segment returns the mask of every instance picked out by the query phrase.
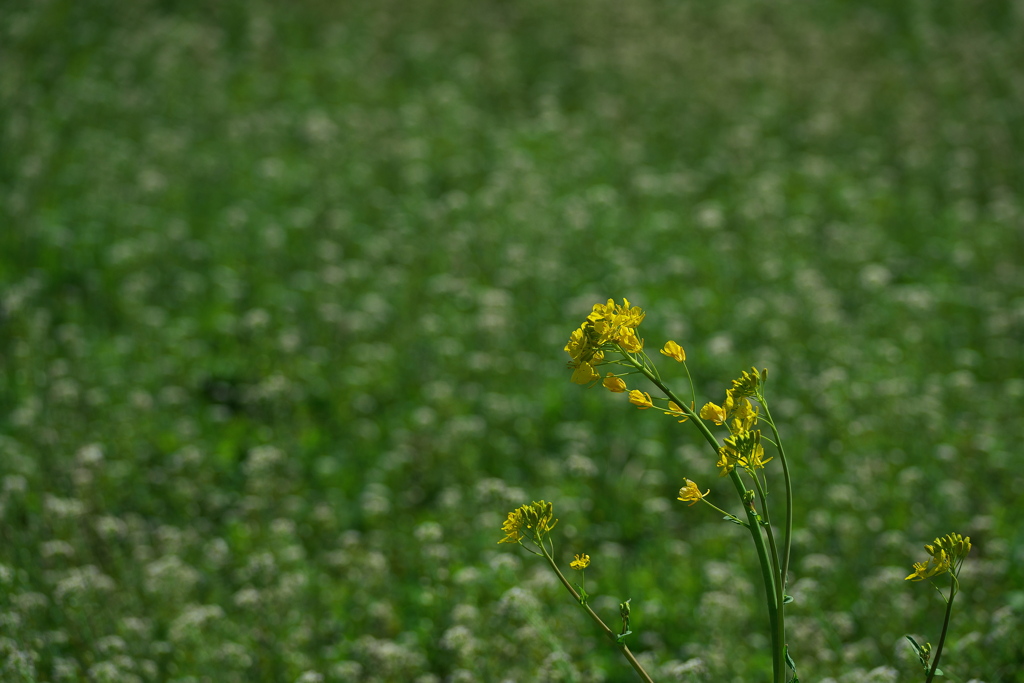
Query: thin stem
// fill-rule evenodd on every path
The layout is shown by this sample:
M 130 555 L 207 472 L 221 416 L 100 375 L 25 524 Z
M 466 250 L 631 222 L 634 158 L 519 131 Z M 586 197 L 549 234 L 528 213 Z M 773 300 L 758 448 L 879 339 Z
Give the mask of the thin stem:
M 783 471 L 785 494 L 785 521 L 783 539 L 783 546 L 781 558 L 781 572 L 780 576 L 784 588 L 788 580 L 790 560 L 793 519 L 793 503 L 792 482 L 788 462 L 782 441 L 763 395 L 759 394 L 758 399 L 765 411 L 766 420 L 771 428 Z
M 748 526 L 758 557 L 766 593 L 766 605 L 768 609 L 772 647 L 774 683 L 785 683 L 785 659 L 783 653 L 784 643 L 779 639 L 778 620 L 780 606 L 777 601 L 777 580 L 774 575 L 764 537 L 761 532 L 757 513 L 751 504 L 744 507 L 748 522 Z M 672 401 L 676 404 L 698 429 L 718 456 L 720 445 L 717 439 L 707 426 L 689 406 L 681 400 L 645 365 L 624 351 L 623 356 L 638 370 L 642 373 Z M 747 491 L 738 473 L 734 469 L 728 473 L 741 500 L 745 500 Z
M 742 521 L 734 515 L 723 510 L 712 503 L 705 498 L 702 497 L 700 500 L 722 514 L 729 519 L 738 524 L 743 526 L 747 526 L 747 523 Z
M 645 683 L 653 683 L 653 679 L 647 673 L 628 647 L 623 643 L 618 642 L 618 637 L 593 610 L 588 604 L 584 604 L 579 594 L 560 571 L 552 556 L 545 546 L 540 544 L 546 558 L 562 584 L 570 593 L 578 604 L 579 603 L 604 633 L 620 650 L 635 671 Z
M 753 475 L 754 482 L 762 501 L 762 508 L 764 512 L 765 522 L 764 526 L 767 534 L 774 576 L 779 577 L 775 584 L 775 591 L 774 598 L 777 611 L 777 615 L 775 623 L 776 635 L 775 641 L 785 648 L 784 578 L 779 572 L 779 555 L 768 511 L 767 497 L 764 488 L 755 473 Z M 777 669 L 776 674 L 777 680 L 785 680 L 786 674 L 786 665 L 784 656 L 781 661 L 776 662 Z
M 694 383 L 688 367 L 684 360 L 683 365 L 684 369 L 687 375 L 691 390 L 691 397 L 694 404 L 696 400 Z
M 950 620 L 953 601 L 958 591 L 958 581 L 955 575 L 951 573 L 952 580 L 949 599 L 947 601 L 947 606 L 940 638 L 937 645 L 932 666 L 924 683 L 931 683 L 936 674 Z
M 777 582 L 761 530 L 760 520 L 752 502 L 745 506 L 749 527 L 758 557 L 766 594 L 766 604 L 768 608 L 773 661 L 773 680 L 777 683 L 783 683 L 785 679 L 783 668 L 785 664 L 782 652 L 783 643 L 779 639 L 778 621 L 780 609 L 777 599 Z M 730 477 L 741 499 L 745 499 L 747 492 L 738 472 L 734 469 L 729 472 Z

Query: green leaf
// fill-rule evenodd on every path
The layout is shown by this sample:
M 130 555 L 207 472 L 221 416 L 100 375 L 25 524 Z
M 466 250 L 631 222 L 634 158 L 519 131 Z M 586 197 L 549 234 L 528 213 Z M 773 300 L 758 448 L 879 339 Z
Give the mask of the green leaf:
M 794 673 L 794 681 L 796 678 L 796 668 L 795 663 L 790 654 L 789 649 L 787 644 L 784 651 L 786 663 L 789 667 Z
M 731 522 L 737 525 L 749 528 L 749 525 L 745 522 L 734 517 L 728 515 L 723 517 L 723 521 L 724 520 Z

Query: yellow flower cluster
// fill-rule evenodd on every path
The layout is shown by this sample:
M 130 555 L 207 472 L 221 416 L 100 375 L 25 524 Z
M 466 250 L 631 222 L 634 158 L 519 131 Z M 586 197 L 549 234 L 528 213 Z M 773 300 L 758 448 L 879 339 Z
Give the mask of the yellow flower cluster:
M 767 369 L 764 370 L 759 373 L 755 368 L 751 368 L 751 373 L 744 371 L 741 377 L 732 381 L 732 387 L 729 391 L 735 398 L 744 397 L 755 396 L 759 388 L 767 379 Z
M 727 392 L 725 402 L 720 406 L 711 402 L 704 405 L 699 414 L 701 418 L 719 425 L 726 424 L 732 436 L 725 439 L 725 444 L 719 451 L 720 458 L 717 464 L 721 469 L 720 473 L 723 477 L 738 465 L 748 470 L 760 469 L 773 458 L 764 459 L 764 450 L 760 443 L 762 433 L 754 428 L 758 421 L 758 408 L 753 405 L 748 397 L 757 395 L 760 386 L 766 378 L 767 371 L 759 372 L 752 368 L 753 373 L 744 371 L 741 377 L 732 381 L 732 386 Z
M 943 537 L 935 539 L 933 543 L 924 546 L 930 557 L 927 561 L 914 563 L 913 567 L 915 571 L 904 579 L 918 581 L 948 572 L 956 574 L 971 549 L 970 537 L 964 537 L 957 533 L 951 533 Z
M 497 543 L 519 543 L 525 536 L 523 529 L 532 530 L 534 539 L 539 543 L 547 533 L 553 529 L 558 520 L 553 518 L 553 503 L 543 501 L 536 501 L 529 505 L 524 505 L 509 513 L 501 529 L 507 535 Z
M 719 460 L 716 466 L 721 467 L 720 476 L 726 475 L 738 465 L 749 471 L 763 468 L 765 464 L 773 459 L 773 457 L 764 459 L 764 450 L 761 444 L 761 430 L 744 430 L 727 437 L 724 441 L 725 445 L 719 449 Z
M 583 554 L 576 554 L 574 560 L 570 563 L 570 567 L 575 570 L 582 570 L 589 566 L 590 560 L 589 555 Z
M 586 385 L 601 378 L 594 368 L 603 361 L 605 350 L 617 350 L 632 353 L 640 352 L 643 348 L 643 341 L 636 335 L 636 329 L 646 316 L 642 309 L 631 306 L 627 299 L 623 299 L 623 305 L 617 305 L 610 298 L 606 304 L 595 304 L 591 313 L 580 327 L 573 331 L 564 349 L 570 356 L 569 367 L 573 369 L 572 382 Z M 619 392 L 625 390 L 625 384 L 619 378 L 613 378 L 619 381 L 609 382 L 607 378 L 604 385 L 611 390 Z
M 758 421 L 758 409 L 754 407 L 747 397 L 754 394 L 744 393 L 743 387 L 737 388 L 735 384 L 743 379 L 740 380 L 733 380 L 734 387 L 728 391 L 724 403 L 720 406 L 712 402 L 706 403 L 702 408 L 699 414 L 702 419 L 712 421 L 719 425 L 725 423 L 730 419 L 734 419 L 730 426 L 731 431 L 736 432 L 748 430 Z M 749 373 L 744 372 L 744 377 Z

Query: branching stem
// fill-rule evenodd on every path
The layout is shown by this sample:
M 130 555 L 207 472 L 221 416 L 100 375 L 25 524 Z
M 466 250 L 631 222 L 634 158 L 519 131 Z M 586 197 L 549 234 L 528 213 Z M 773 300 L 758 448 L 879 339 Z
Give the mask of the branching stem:
M 773 661 L 773 683 L 785 683 L 784 623 L 779 620 L 783 608 L 781 593 L 779 584 L 781 580 L 777 574 L 779 563 L 777 552 L 773 546 L 771 559 L 756 509 L 751 505 L 746 505 L 745 509 L 748 525 L 758 558 L 765 588 L 766 604 L 768 609 Z M 623 356 L 639 371 L 661 390 L 667 398 L 675 403 L 700 431 L 713 450 L 717 459 L 721 447 L 716 437 L 688 404 L 678 398 L 649 367 L 647 363 L 623 351 Z M 732 481 L 741 500 L 747 500 L 748 491 L 734 468 L 729 474 Z M 791 515 L 787 506 L 787 519 Z
M 553 570 L 563 585 L 594 621 L 604 633 L 609 640 L 617 647 L 642 680 L 646 683 L 653 683 L 653 679 L 648 674 L 627 646 L 619 641 L 619 637 L 594 611 L 590 606 L 582 601 L 580 595 L 561 572 L 554 560 L 552 555 L 544 545 L 540 544 L 541 549 Z

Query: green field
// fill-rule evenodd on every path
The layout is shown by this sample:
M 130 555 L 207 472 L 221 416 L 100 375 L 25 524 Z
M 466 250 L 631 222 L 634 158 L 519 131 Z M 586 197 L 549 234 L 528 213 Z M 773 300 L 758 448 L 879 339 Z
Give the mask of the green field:
M 736 505 L 696 430 L 600 389 L 572 385 L 562 346 L 598 301 L 626 298 L 649 312 L 641 330 L 652 354 L 669 338 L 685 346 L 699 404 L 721 400 L 730 380 L 752 365 L 769 368 L 768 393 L 794 468 L 796 513 L 788 640 L 803 682 L 922 681 L 905 633 L 936 642 L 945 605 L 930 586 L 903 581 L 932 538 L 955 530 L 973 538 L 942 664 L 950 683 L 1024 681 L 1024 109 L 1024 4 L 1006 1 L 462 0 L 347 2 L 6 0 L 0 4 L 0 681 L 303 682 L 633 681 L 635 676 L 536 557 L 498 541 L 507 511 L 536 499 L 555 502 L 558 554 L 590 553 L 590 603 L 613 624 L 621 600 L 633 600 L 631 646 L 658 681 L 770 681 L 770 653 L 757 562 L 745 531 L 675 499 L 685 476 L 700 482 L 721 505 Z M 681 367 L 661 357 L 665 380 L 687 391 Z

